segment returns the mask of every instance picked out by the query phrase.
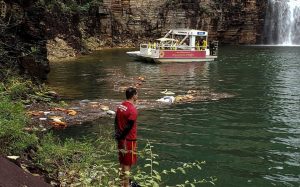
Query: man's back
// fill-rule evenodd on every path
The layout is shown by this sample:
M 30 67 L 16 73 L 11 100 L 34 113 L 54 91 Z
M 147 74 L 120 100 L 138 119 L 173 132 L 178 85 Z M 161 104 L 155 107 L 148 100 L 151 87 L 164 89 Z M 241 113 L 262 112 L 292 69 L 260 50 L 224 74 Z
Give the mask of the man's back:
M 133 104 L 127 101 L 125 101 L 118 107 L 116 115 L 117 123 L 117 130 L 122 133 L 130 123 L 130 121 L 133 121 L 133 125 L 132 126 L 127 134 L 125 134 L 123 138 L 131 140 L 135 140 L 137 137 L 136 123 L 137 115 L 137 111 Z

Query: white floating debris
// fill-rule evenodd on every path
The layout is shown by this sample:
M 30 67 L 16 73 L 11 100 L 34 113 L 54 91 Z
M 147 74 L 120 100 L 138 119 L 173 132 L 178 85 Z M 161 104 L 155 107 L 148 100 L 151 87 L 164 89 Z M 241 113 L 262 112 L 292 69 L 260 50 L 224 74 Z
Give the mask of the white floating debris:
M 63 122 L 58 118 L 55 118 L 51 119 L 55 122 L 59 122 L 57 123 Z
M 44 115 L 47 115 L 51 113 L 50 111 L 46 111 L 45 110 Z
M 87 99 L 84 100 L 81 100 L 80 103 L 89 103 L 91 101 Z
M 166 103 L 174 103 L 175 99 L 175 97 L 173 96 L 164 96 L 164 97 L 157 100 L 155 101 Z
M 162 94 L 169 95 L 174 95 L 176 94 L 172 92 L 167 90 L 167 88 L 165 91 L 161 92 Z
M 109 110 L 105 112 L 110 115 L 115 115 L 117 113 L 113 112 L 115 111 Z
M 46 118 L 39 118 L 40 121 L 46 121 L 48 119 Z
M 51 119 L 55 122 L 59 123 L 63 121 L 60 120 L 64 118 L 60 116 L 51 116 L 50 119 Z
M 108 111 L 109 109 L 109 107 L 104 105 L 102 105 L 101 104 L 100 109 L 104 111 Z

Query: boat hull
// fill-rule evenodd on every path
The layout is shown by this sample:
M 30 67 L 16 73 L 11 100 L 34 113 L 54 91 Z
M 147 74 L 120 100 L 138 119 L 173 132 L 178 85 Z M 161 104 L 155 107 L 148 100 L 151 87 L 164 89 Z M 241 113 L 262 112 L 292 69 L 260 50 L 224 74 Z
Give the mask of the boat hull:
M 209 61 L 213 61 L 217 56 L 206 55 L 206 51 L 199 51 L 177 50 L 179 51 L 173 50 L 160 50 L 159 52 L 155 51 L 147 54 L 142 54 L 138 51 L 127 52 L 128 55 L 135 58 L 136 60 L 141 61 L 159 63 L 165 63 L 184 62 L 198 62 Z
M 154 62 L 159 63 L 167 63 L 182 62 L 201 62 L 210 61 L 214 61 L 215 58 L 217 58 L 217 56 L 207 56 L 204 58 L 182 58 L 178 59 L 170 58 L 161 58 L 153 59 Z

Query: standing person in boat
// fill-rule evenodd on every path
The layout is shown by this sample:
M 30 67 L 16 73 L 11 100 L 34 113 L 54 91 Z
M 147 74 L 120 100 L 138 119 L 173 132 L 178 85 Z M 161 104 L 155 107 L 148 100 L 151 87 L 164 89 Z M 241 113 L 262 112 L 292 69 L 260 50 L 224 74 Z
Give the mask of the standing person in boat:
M 215 46 L 214 42 L 210 42 L 209 47 L 210 51 L 210 55 L 214 55 L 215 51 Z
M 130 172 L 132 165 L 136 164 L 137 160 L 137 122 L 136 124 L 138 114 L 136 109 L 135 104 L 138 98 L 137 88 L 130 87 L 126 89 L 126 99 L 117 109 L 115 120 L 115 139 L 117 140 L 119 153 L 119 160 L 122 171 L 121 178 L 121 187 L 130 187 L 128 172 Z
M 203 43 L 203 49 L 204 51 L 207 47 L 207 42 L 204 38 Z

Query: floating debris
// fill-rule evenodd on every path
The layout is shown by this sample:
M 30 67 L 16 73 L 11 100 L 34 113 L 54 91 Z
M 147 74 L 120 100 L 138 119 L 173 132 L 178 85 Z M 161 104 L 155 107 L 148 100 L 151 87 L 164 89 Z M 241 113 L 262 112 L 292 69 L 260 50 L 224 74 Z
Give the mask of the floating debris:
M 173 96 L 164 96 L 164 97 L 157 100 L 155 101 L 166 103 L 174 103 L 175 99 L 175 97 Z
M 26 113 L 32 116 L 39 116 L 44 114 L 44 112 L 42 111 L 30 111 Z
M 188 101 L 192 101 L 195 97 L 192 95 L 186 94 L 188 95 L 179 95 L 175 97 L 175 102 L 181 102 Z
M 145 82 L 143 81 L 145 81 L 145 77 L 141 76 L 137 78 L 139 79 L 138 80 Z
M 106 113 L 110 115 L 115 115 L 116 113 L 114 111 L 110 110 L 109 109 Z
M 104 105 L 100 105 L 100 109 L 104 111 L 108 111 L 109 109 L 109 107 Z
M 87 99 L 84 100 L 81 100 L 80 103 L 89 103 L 91 101 Z
M 125 86 L 120 86 L 118 89 L 119 92 L 123 92 L 127 90 L 126 89 L 129 87 Z
M 104 99 L 99 99 L 95 100 L 89 100 L 75 101 L 68 103 L 68 109 L 61 107 L 51 109 L 47 108 L 43 105 L 37 105 L 38 107 L 31 106 L 30 108 L 35 108 L 35 111 L 29 111 L 28 114 L 32 115 L 33 122 L 31 127 L 25 128 L 23 130 L 30 131 L 41 131 L 48 130 L 52 128 L 58 128 L 63 129 L 70 126 L 77 124 L 83 124 L 87 121 L 92 121 L 98 119 L 102 117 L 111 117 L 115 115 L 115 111 L 122 100 Z M 144 99 L 146 100 L 139 99 L 137 104 L 137 108 L 142 110 L 147 109 L 168 107 L 172 104 L 177 104 L 179 105 L 185 103 L 199 101 L 213 101 L 228 98 L 234 97 L 234 94 L 222 93 L 217 93 L 212 91 L 208 89 L 203 89 L 199 90 L 188 90 L 185 94 L 174 96 L 172 92 L 166 90 L 162 93 L 166 94 L 170 94 L 156 100 L 154 99 Z M 154 95 L 158 93 L 154 90 L 146 90 L 148 95 Z M 37 127 L 40 123 L 44 126 Z M 127 87 L 123 87 L 126 89 Z
M 49 123 L 51 124 L 51 125 L 56 128 L 66 128 L 67 127 L 67 123 L 66 122 L 58 121 L 54 121 Z
M 74 110 L 66 110 L 66 113 L 69 115 L 74 116 L 78 113 Z
M 88 105 L 94 108 L 98 107 L 100 103 L 98 102 L 89 102 Z
M 186 93 L 189 94 L 196 94 L 198 92 L 195 90 L 190 90 Z
M 64 117 L 60 116 L 51 116 L 48 118 L 53 120 L 53 121 L 62 119 Z
M 169 95 L 174 95 L 176 94 L 172 92 L 167 90 L 167 88 L 165 91 L 161 92 L 162 94 Z
M 61 108 L 55 108 L 51 110 L 58 111 L 65 111 L 67 109 Z
M 45 111 L 43 112 L 45 116 L 46 115 L 47 115 L 51 113 L 50 111 Z

